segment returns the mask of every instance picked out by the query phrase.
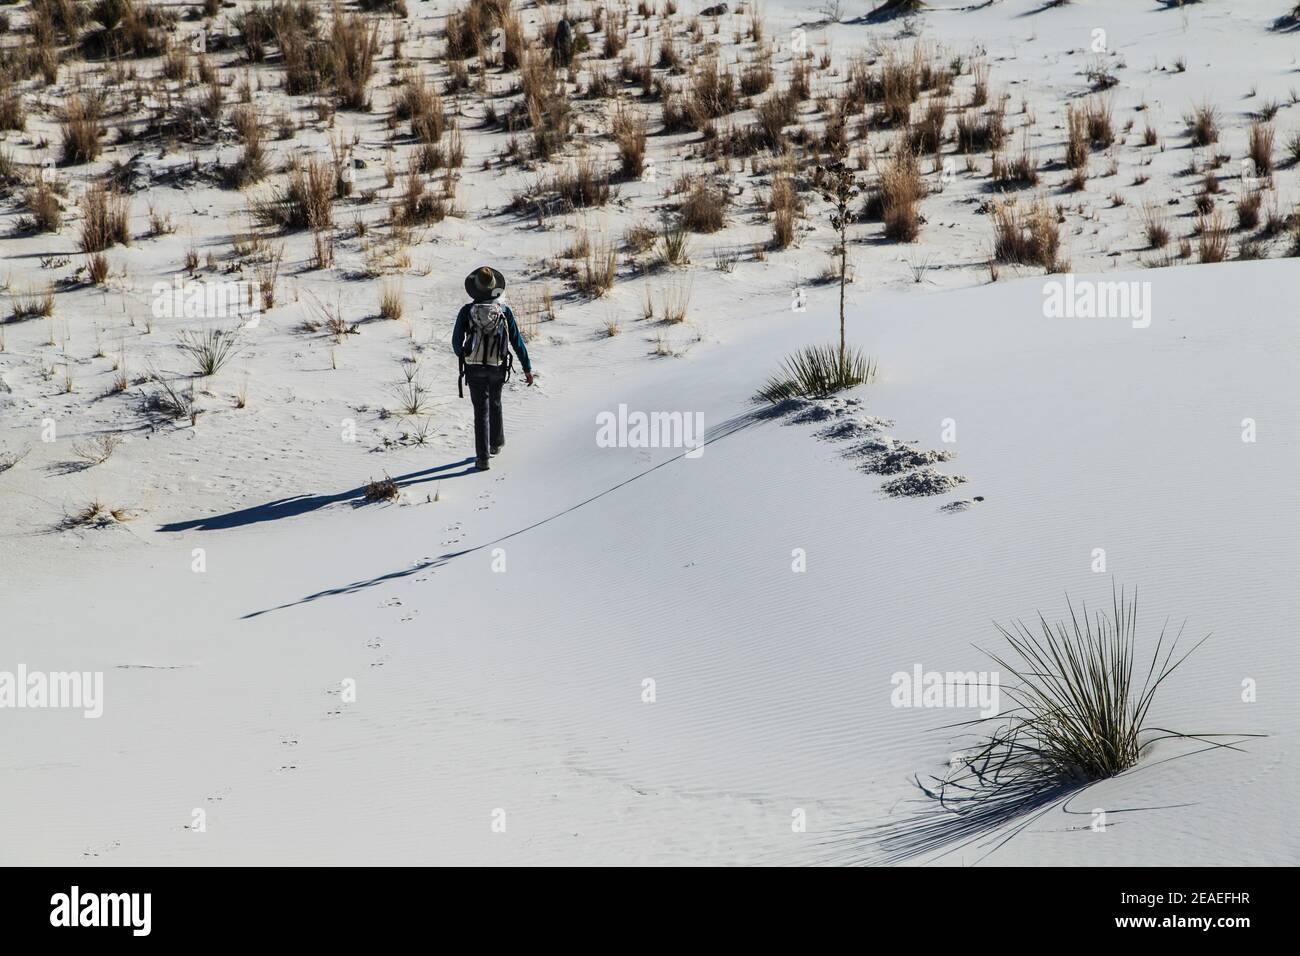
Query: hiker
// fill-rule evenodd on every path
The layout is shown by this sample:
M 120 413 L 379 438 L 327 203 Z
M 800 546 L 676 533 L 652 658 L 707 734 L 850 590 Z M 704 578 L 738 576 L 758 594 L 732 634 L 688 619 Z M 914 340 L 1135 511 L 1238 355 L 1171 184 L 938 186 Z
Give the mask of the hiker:
M 518 356 L 528 386 L 534 385 L 534 377 L 526 347 L 511 308 L 499 301 L 505 286 L 504 275 L 495 269 L 484 265 L 466 277 L 465 288 L 473 301 L 460 308 L 453 330 L 452 347 L 460 362 L 459 395 L 464 397 L 463 383 L 468 383 L 473 406 L 477 471 L 486 471 L 489 467 L 489 457 L 497 455 L 505 444 L 501 400 L 502 386 L 509 377 L 512 363 L 510 349 Z

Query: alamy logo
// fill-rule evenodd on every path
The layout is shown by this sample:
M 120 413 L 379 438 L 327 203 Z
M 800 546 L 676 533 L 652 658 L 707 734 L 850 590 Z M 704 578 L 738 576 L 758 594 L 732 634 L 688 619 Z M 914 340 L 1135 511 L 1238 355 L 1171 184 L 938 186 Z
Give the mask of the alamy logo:
M 988 718 L 999 714 L 1000 686 L 998 672 L 952 672 L 924 671 L 921 663 L 916 663 L 911 672 L 896 671 L 890 679 L 894 689 L 891 694 L 891 704 L 896 708 L 979 708 L 979 717 Z
M 28 671 L 24 664 L 19 664 L 16 672 L 0 671 L 0 709 L 49 708 L 83 709 L 83 717 L 89 719 L 99 718 L 103 711 L 103 672 L 54 672 Z
M 81 893 L 77 885 L 73 885 L 69 893 L 56 893 L 51 898 L 50 925 L 56 927 L 131 927 L 134 936 L 149 936 L 151 929 L 151 893 Z
M 688 448 L 685 458 L 700 458 L 703 452 L 704 417 L 702 412 L 655 412 L 629 411 L 627 404 L 619 404 L 617 412 L 603 411 L 596 415 L 596 445 L 602 448 Z
M 1109 281 L 1077 278 L 1072 274 L 1066 274 L 1063 280 L 1053 279 L 1045 282 L 1043 288 L 1043 315 L 1047 318 L 1115 318 L 1130 319 L 1134 328 L 1148 328 L 1151 322 L 1151 283 L 1144 281 Z
M 214 319 L 237 318 L 257 315 L 262 309 L 260 290 L 256 284 L 242 281 L 220 281 L 212 282 L 186 279 L 178 274 L 171 284 L 161 280 L 152 286 L 152 314 L 157 319 L 184 318 Z

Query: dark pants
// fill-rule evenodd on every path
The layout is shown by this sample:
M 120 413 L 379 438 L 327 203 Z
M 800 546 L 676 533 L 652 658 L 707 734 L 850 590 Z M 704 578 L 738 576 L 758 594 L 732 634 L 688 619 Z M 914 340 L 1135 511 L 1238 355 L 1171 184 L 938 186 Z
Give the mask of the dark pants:
M 501 394 L 506 372 L 504 366 L 466 365 L 465 379 L 469 389 L 474 411 L 474 428 L 476 457 L 479 462 L 487 462 L 491 450 L 505 445 L 501 398 Z

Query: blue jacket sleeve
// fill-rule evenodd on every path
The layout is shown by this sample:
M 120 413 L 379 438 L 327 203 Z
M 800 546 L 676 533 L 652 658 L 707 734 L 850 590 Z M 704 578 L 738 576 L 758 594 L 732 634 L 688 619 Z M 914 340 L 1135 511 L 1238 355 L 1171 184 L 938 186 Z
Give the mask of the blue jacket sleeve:
M 462 306 L 457 316 L 452 333 L 452 346 L 454 354 L 459 358 L 463 357 L 464 353 L 464 347 L 465 329 L 469 308 L 468 306 Z
M 523 370 L 527 373 L 531 373 L 531 367 L 526 345 L 518 327 L 513 311 L 507 305 L 506 309 L 509 326 L 509 333 L 511 345 L 519 359 Z

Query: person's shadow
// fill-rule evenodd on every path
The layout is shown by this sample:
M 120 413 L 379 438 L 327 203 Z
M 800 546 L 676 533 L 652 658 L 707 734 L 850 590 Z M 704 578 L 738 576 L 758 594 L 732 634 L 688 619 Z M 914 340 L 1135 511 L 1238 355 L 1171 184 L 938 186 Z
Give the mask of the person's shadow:
M 220 530 L 294 517 L 340 502 L 351 502 L 356 506 L 365 502 L 366 485 L 359 486 L 332 494 L 296 495 L 222 514 L 164 524 L 158 530 L 165 532 L 176 532 L 192 530 Z M 401 489 L 429 481 L 459 477 L 474 473 L 474 457 L 468 457 L 439 466 L 398 476 L 392 479 Z M 459 466 L 466 466 L 457 471 L 451 471 Z

